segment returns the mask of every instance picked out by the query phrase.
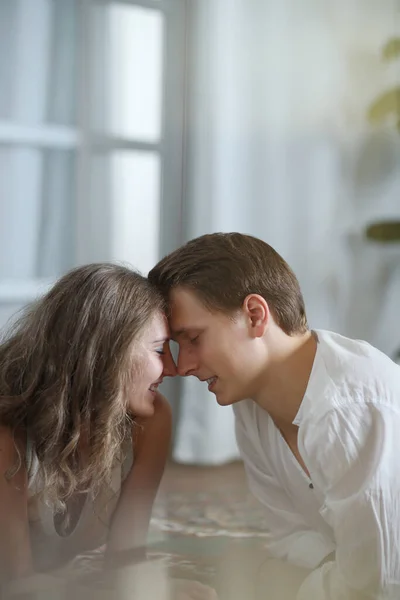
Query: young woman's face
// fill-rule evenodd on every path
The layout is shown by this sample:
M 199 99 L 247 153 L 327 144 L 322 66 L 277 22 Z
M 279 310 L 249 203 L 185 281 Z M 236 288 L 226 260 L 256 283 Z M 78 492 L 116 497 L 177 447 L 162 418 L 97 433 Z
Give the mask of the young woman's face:
M 157 389 L 165 376 L 172 376 L 176 375 L 176 368 L 169 347 L 169 331 L 166 317 L 161 313 L 156 313 L 148 325 L 141 341 L 140 348 L 136 350 L 141 353 L 138 372 L 134 380 L 134 391 L 129 400 L 129 406 L 132 412 L 137 416 L 151 416 L 154 412 L 154 401 Z

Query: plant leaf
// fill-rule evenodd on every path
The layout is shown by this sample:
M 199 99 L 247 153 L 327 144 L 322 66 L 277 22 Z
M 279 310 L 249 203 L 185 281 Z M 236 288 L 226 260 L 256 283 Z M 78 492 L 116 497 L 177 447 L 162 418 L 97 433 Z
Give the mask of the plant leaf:
M 367 226 L 365 232 L 367 239 L 378 242 L 389 243 L 400 242 L 400 221 L 388 221 L 382 222 L 373 223 Z
M 382 56 L 384 60 L 392 60 L 400 56 L 400 38 L 392 38 L 386 43 L 382 49 Z
M 375 100 L 370 106 L 367 113 L 367 117 L 372 124 L 377 124 L 393 112 L 395 116 L 400 116 L 400 87 L 388 91 L 384 93 Z

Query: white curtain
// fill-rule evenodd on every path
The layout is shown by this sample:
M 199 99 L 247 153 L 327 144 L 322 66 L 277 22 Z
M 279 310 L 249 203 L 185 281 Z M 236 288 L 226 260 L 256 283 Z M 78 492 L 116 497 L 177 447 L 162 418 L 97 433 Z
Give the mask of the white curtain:
M 0 18 L 4 35 L 0 41 L 1 56 L 0 81 L 2 89 L 0 108 L 0 120 L 9 126 L 12 135 L 23 141 L 8 143 L 4 137 L 0 150 L 1 168 L 0 243 L 0 278 L 29 279 L 56 275 L 72 263 L 72 213 L 74 185 L 72 151 L 48 150 L 29 142 L 29 136 L 50 124 L 72 126 L 75 118 L 75 67 L 74 63 L 75 29 L 74 3 L 60 0 L 16 0 L 1 3 Z
M 239 231 L 256 235 L 274 246 L 283 255 L 298 275 L 306 300 L 310 325 L 368 339 L 390 354 L 400 343 L 400 322 L 397 308 L 400 304 L 399 249 L 380 248 L 362 239 L 365 225 L 376 218 L 400 216 L 400 139 L 393 123 L 375 129 L 366 122 L 368 104 L 398 77 L 398 64 L 390 67 L 382 63 L 380 50 L 389 37 L 400 32 L 399 0 L 302 0 L 189 0 L 188 105 L 183 223 L 185 240 L 212 231 Z M 217 464 L 237 457 L 231 409 L 219 407 L 205 386 L 189 378 L 183 382 L 180 420 L 177 427 L 174 457 L 181 462 Z
M 74 171 L 75 153 L 73 149 L 63 147 L 64 136 L 73 136 L 76 116 L 75 90 L 76 0 L 14 0 L 0 2 L 0 286 L 0 329 L 20 307 L 33 299 L 41 289 L 38 280 L 54 278 L 73 264 L 73 213 L 75 188 Z

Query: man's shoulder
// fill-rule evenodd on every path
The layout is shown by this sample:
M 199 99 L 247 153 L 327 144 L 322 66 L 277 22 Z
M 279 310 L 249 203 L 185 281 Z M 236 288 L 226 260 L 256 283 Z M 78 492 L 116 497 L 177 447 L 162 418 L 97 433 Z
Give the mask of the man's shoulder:
M 400 366 L 393 362 L 389 357 L 366 341 L 353 339 L 332 332 L 316 330 L 320 347 L 320 367 L 327 385 L 326 390 L 332 392 L 323 395 L 327 401 L 330 397 L 335 401 L 355 400 L 359 402 L 363 399 L 369 402 L 380 401 L 384 398 L 400 401 L 400 377 Z
M 344 367 L 350 364 L 350 361 L 355 361 L 359 364 L 371 366 L 385 364 L 396 369 L 398 367 L 388 356 L 365 340 L 349 338 L 341 334 L 325 330 L 314 330 L 325 361 L 329 360 L 335 365 Z
M 400 367 L 381 351 L 364 341 L 351 339 L 331 332 L 317 331 L 319 347 L 319 360 L 314 375 L 314 379 L 307 392 L 303 403 L 300 428 L 300 436 L 306 445 L 318 440 L 317 450 L 322 443 L 328 448 L 330 442 L 356 434 L 359 444 L 366 434 L 372 431 L 375 424 L 400 413 Z

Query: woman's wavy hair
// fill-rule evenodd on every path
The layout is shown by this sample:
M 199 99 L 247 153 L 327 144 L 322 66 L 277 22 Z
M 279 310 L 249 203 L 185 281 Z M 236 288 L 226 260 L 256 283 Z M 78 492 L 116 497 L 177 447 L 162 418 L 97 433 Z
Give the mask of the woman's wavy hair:
M 141 365 L 140 341 L 147 325 L 155 313 L 164 309 L 162 297 L 146 278 L 123 266 L 99 262 L 77 268 L 63 276 L 46 295 L 35 304 L 30 306 L 6 335 L 0 347 L 0 424 L 11 428 L 18 439 L 21 435 L 32 443 L 40 466 L 40 472 L 47 501 L 60 510 L 65 509 L 65 502 L 75 491 L 95 488 L 110 478 L 115 458 L 120 455 L 124 440 L 131 433 L 132 419 L 128 412 L 127 395 L 135 392 L 135 374 L 139 373 Z M 87 441 L 88 456 L 83 466 L 80 459 L 81 440 Z M 21 455 L 19 460 L 10 477 L 17 472 L 23 462 Z

